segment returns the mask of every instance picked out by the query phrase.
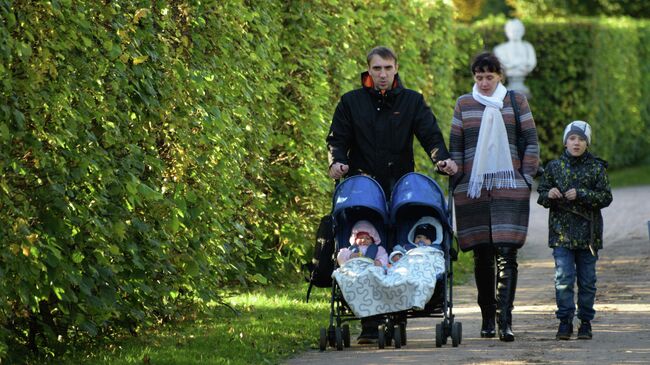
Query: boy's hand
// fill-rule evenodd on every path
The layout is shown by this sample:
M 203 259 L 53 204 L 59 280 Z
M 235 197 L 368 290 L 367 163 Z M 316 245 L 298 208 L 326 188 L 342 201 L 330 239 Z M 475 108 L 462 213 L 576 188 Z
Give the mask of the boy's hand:
M 557 188 L 553 188 L 549 190 L 548 195 L 549 199 L 559 199 L 563 198 L 563 194 Z
M 577 197 L 577 192 L 575 188 L 573 188 L 564 193 L 564 197 L 569 200 L 575 200 Z

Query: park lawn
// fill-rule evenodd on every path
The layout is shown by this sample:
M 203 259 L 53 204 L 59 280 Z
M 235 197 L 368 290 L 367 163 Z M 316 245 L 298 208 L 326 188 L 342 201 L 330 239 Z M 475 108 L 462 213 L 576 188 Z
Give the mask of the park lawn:
M 611 188 L 618 188 L 643 185 L 650 185 L 650 163 L 618 170 L 607 171 L 610 182 Z
M 225 307 L 218 307 L 214 313 L 199 320 L 183 321 L 147 331 L 136 337 L 125 337 L 104 346 L 95 346 L 91 348 L 77 349 L 77 353 L 60 359 L 57 363 L 72 364 L 157 364 L 275 364 L 298 353 L 318 346 L 319 328 L 328 325 L 330 289 L 313 289 L 309 304 L 305 302 L 306 283 L 295 283 L 283 288 L 267 288 L 250 293 L 233 296 L 225 300 L 238 314 Z
M 81 349 L 57 362 L 64 364 L 154 364 L 158 365 L 175 364 L 275 364 L 306 350 L 318 348 L 319 329 L 329 325 L 330 288 L 313 288 L 309 303 L 305 302 L 307 283 L 293 283 L 284 288 L 270 287 L 256 290 L 252 293 L 236 295 L 225 300 L 238 314 L 225 307 L 220 307 L 211 314 L 197 320 L 188 320 L 162 326 L 145 332 L 136 337 L 127 336 L 105 345 Z M 455 283 L 464 282 L 471 269 L 471 254 L 461 253 L 454 265 Z M 358 321 L 351 323 L 353 337 L 359 330 Z

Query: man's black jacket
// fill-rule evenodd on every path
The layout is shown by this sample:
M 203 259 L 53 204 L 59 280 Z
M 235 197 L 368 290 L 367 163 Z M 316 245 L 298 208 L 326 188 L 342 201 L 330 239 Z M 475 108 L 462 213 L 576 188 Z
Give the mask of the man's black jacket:
M 376 179 L 388 195 L 399 178 L 409 172 L 414 171 L 413 137 L 416 136 L 428 155 L 433 157 L 433 162 L 449 158 L 440 129 L 431 110 L 420 93 L 404 88 L 396 74 L 392 89 L 382 93 L 374 89 L 371 76 L 365 71 L 361 76 L 363 87 L 344 94 L 337 106 L 327 138 L 329 160 L 330 166 L 337 161 L 351 166 L 348 175 L 367 174 Z

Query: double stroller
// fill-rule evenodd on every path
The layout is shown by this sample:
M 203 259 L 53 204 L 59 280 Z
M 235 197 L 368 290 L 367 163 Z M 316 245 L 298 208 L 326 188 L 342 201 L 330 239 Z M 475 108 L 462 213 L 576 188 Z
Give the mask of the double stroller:
M 443 232 L 441 247 L 444 254 L 445 271 L 438 277 L 433 294 L 422 310 L 411 309 L 380 314 L 377 345 L 381 349 L 393 344 L 395 348 L 400 348 L 407 343 L 406 333 L 407 319 L 423 317 L 442 318 L 441 322 L 435 325 L 435 345 L 440 348 L 451 337 L 453 346 L 457 347 L 461 343 L 462 333 L 462 324 L 455 321 L 452 311 L 453 277 L 452 263 L 457 257 L 457 250 L 452 247 L 453 233 L 451 214 L 447 207 L 442 190 L 433 179 L 418 173 L 409 173 L 401 178 L 395 186 L 388 206 L 383 190 L 377 182 L 371 178 L 363 175 L 353 176 L 340 183 L 335 190 L 332 205 L 332 214 L 335 245 L 334 260 L 340 249 L 350 246 L 349 240 L 354 224 L 362 219 L 371 222 L 377 230 L 381 238 L 381 244 L 390 254 L 394 244 L 408 242 L 408 236 L 414 224 L 424 216 L 433 217 L 439 221 Z M 328 345 L 339 350 L 350 346 L 351 339 L 349 322 L 358 319 L 345 299 L 339 283 L 333 279 L 331 293 L 329 327 L 320 329 L 319 348 L 323 352 Z

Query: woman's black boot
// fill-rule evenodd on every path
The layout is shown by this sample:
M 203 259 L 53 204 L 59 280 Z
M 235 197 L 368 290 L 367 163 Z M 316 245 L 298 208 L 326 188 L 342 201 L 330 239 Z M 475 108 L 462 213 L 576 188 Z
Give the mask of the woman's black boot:
M 511 325 L 511 313 L 505 312 L 507 313 L 499 313 L 499 340 L 506 342 L 511 342 L 515 340 L 515 336 L 512 330 Z
M 492 317 L 483 317 L 482 320 L 482 324 L 480 334 L 481 338 L 492 338 L 496 336 L 495 319 L 494 315 L 490 316 Z
M 510 342 L 515 340 L 515 336 L 512 330 L 512 313 L 513 305 L 517 283 L 518 267 L 516 259 L 517 253 L 517 249 L 511 248 L 499 247 L 497 254 L 497 309 L 499 338 L 501 341 Z
M 475 278 L 478 294 L 478 303 L 481 310 L 482 318 L 482 324 L 480 334 L 481 338 L 492 338 L 496 336 L 495 320 L 496 304 L 495 294 L 496 286 L 495 254 L 493 248 L 489 247 L 488 248 L 478 249 L 474 250 L 474 270 Z

